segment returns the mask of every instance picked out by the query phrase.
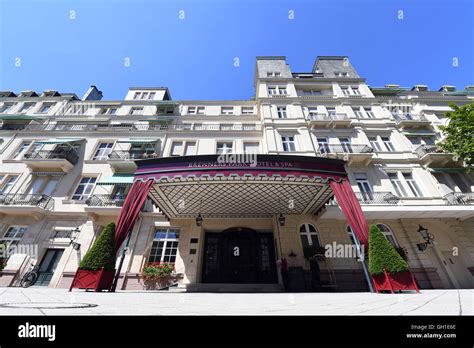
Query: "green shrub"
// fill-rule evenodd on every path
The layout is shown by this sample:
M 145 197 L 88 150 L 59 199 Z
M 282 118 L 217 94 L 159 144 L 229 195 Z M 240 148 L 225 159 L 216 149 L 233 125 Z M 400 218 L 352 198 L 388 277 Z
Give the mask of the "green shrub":
M 390 242 L 384 237 L 382 233 L 375 225 L 371 225 L 369 233 L 369 272 L 374 275 L 380 274 L 384 273 L 384 269 L 389 273 L 394 273 L 408 271 L 408 264 L 400 255 Z
M 114 247 L 115 223 L 110 223 L 105 226 L 102 232 L 92 246 L 85 255 L 83 259 L 80 264 L 80 268 L 84 270 L 100 270 L 103 266 L 105 271 L 113 271 L 115 267 L 116 256 Z

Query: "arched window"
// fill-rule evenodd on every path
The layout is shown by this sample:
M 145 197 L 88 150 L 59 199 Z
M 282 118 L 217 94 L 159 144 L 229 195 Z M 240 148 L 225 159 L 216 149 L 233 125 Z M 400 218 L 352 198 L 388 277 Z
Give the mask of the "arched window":
M 387 240 L 391 242 L 394 247 L 398 247 L 399 246 L 392 231 L 391 231 L 389 227 L 383 224 L 376 224 L 376 225 L 382 233 Z M 353 244 L 360 245 L 360 244 L 351 227 L 348 224 L 347 228 L 346 232 L 347 232 L 350 239 Z
M 376 224 L 376 225 L 385 237 L 385 238 L 391 242 L 394 247 L 398 247 L 398 244 L 394 235 L 390 228 L 384 224 Z
M 309 246 L 315 246 L 320 247 L 321 245 L 319 238 L 318 233 L 315 226 L 311 224 L 306 223 L 300 226 L 300 235 L 303 248 Z

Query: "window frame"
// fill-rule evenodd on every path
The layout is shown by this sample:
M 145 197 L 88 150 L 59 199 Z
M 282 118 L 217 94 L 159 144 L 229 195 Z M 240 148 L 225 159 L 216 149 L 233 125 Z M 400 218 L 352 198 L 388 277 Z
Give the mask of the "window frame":
M 98 181 L 98 175 L 91 174 L 87 174 L 82 176 L 81 177 L 75 188 L 74 192 L 71 197 L 71 200 L 77 201 L 81 201 L 82 202 L 88 199 L 92 196 Z M 83 190 L 81 193 L 77 193 L 77 192 L 79 188 L 82 184 L 86 184 Z M 89 193 L 88 194 L 84 194 L 84 193 L 89 186 L 91 186 L 92 186 Z M 89 180 L 87 183 L 82 182 L 84 178 L 88 178 Z M 90 185 L 91 184 L 90 179 L 94 179 L 94 182 Z M 76 199 L 75 196 L 79 196 Z
M 316 236 L 317 243 L 316 247 L 322 247 L 322 243 L 318 230 L 314 224 L 312 223 L 302 223 L 299 228 L 298 231 L 300 237 L 300 241 L 303 248 L 307 246 L 314 246 L 312 237 L 310 236 Z M 307 243 L 307 245 L 303 242 L 303 238 L 305 238 Z M 313 227 L 314 231 L 311 231 L 310 226 Z M 304 231 L 301 230 L 304 228 Z
M 284 152 L 295 152 L 297 151 L 296 142 L 296 135 L 281 135 L 282 148 Z
M 147 262 L 148 264 L 165 262 L 175 264 L 179 251 L 179 242 L 181 235 L 179 228 L 169 227 L 162 227 L 160 228 L 156 228 L 153 232 L 153 237 L 149 253 L 148 252 Z M 159 243 L 163 241 L 163 245 L 161 247 L 161 255 L 158 255 L 158 253 L 152 254 L 153 249 L 160 250 Z M 166 257 L 172 257 L 175 259 L 173 261 L 165 260 Z M 160 233 L 165 233 L 165 237 L 156 237 Z M 172 238 L 169 237 L 172 232 L 178 237 Z M 160 256 L 159 261 L 156 261 L 157 256 Z M 168 255 L 167 249 L 171 251 Z M 173 250 L 175 250 L 174 256 L 173 254 Z M 156 247 L 153 246 L 156 242 Z M 153 256 L 153 261 L 150 260 Z M 172 244 L 176 242 L 176 245 Z M 171 246 L 168 245 L 170 242 Z

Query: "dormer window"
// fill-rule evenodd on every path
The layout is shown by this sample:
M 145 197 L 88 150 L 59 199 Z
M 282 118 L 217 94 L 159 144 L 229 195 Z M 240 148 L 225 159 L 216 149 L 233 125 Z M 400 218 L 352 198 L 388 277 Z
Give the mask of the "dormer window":
M 226 115 L 233 115 L 234 113 L 234 107 L 222 107 L 221 110 L 221 114 Z
M 350 75 L 346 72 L 334 72 L 335 76 L 338 77 L 347 77 Z
M 267 77 L 280 77 L 281 75 L 281 73 L 279 72 L 267 72 Z
M 14 104 L 8 103 L 4 103 L 2 107 L 0 109 L 0 113 L 8 113 L 11 109 L 13 105 Z
M 269 86 L 268 89 L 268 94 L 271 95 L 288 95 L 286 86 Z
M 195 115 L 200 114 L 204 114 L 205 108 L 204 106 L 189 106 L 187 110 L 188 112 L 188 114 L 193 114 Z
M 129 114 L 132 115 L 142 115 L 143 113 L 143 107 L 132 107 L 130 110 Z
M 254 114 L 254 107 L 242 107 L 242 114 L 245 115 L 250 115 Z
M 40 109 L 39 113 L 48 113 L 54 104 L 48 103 L 43 103 L 42 107 Z

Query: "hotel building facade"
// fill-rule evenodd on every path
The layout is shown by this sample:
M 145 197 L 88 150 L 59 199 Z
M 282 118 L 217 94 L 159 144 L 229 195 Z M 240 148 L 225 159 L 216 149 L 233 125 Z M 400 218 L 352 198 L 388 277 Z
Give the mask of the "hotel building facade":
M 406 252 L 407 260 L 420 288 L 474 288 L 474 177 L 453 155 L 440 150 L 435 144 L 443 137 L 438 127 L 447 123 L 448 103 L 462 105 L 474 102 L 474 86 L 459 90 L 452 86 L 443 86 L 436 92 L 421 84 L 407 89 L 396 85 L 370 88 L 345 56 L 323 56 L 317 58 L 310 73 L 293 73 L 284 57 L 257 57 L 255 69 L 255 98 L 248 100 L 173 100 L 167 87 L 131 87 L 123 100 L 102 100 L 102 93 L 93 85 L 83 97 L 51 90 L 46 91 L 0 92 L 0 239 L 17 251 L 10 256 L 0 278 L 0 286 L 16 286 L 33 261 L 40 265 L 37 286 L 69 288 L 81 259 L 107 223 L 115 221 L 136 174 L 161 172 L 159 182 L 153 186 L 133 228 L 120 276 L 118 289 L 144 289 L 139 274 L 145 263 L 162 261 L 174 262 L 178 273 L 183 274 L 176 288 L 190 291 L 246 288 L 257 291 L 281 291 L 282 281 L 277 262 L 282 256 L 286 258 L 296 291 L 311 291 L 311 266 L 304 256 L 306 246 L 349 245 L 357 241 L 325 181 L 305 176 L 255 174 L 252 168 L 259 160 L 279 168 L 292 165 L 291 157 L 309 165 L 316 163 L 332 176 L 331 165 L 338 165 L 345 171 L 369 224 L 377 224 L 389 241 Z M 327 257 L 320 265 L 322 282 L 328 291 L 368 291 L 363 264 L 352 257 Z M 190 168 L 210 166 L 218 155 L 227 155 L 227 164 L 243 162 L 248 174 L 197 174 L 170 176 L 164 172 L 181 162 Z M 435 239 L 424 248 L 420 225 L 427 229 Z M 245 159 L 231 154 L 256 154 Z M 202 224 L 195 223 L 198 216 L 202 218 Z M 75 249 L 70 241 L 80 244 Z

